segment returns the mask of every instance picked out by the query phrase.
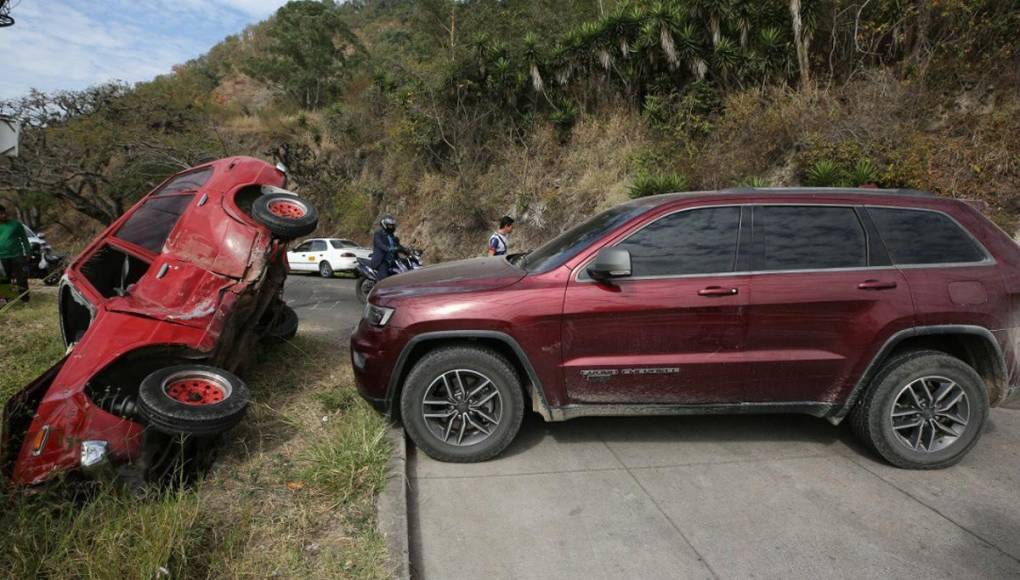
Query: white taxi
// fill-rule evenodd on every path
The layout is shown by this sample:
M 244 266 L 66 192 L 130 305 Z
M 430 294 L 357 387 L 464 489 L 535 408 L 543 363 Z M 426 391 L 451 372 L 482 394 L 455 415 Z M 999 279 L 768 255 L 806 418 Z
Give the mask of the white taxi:
M 306 240 L 286 253 L 291 272 L 318 272 L 321 277 L 331 278 L 335 272 L 356 272 L 357 258 L 368 258 L 373 253 L 371 249 L 362 247 L 350 240 L 333 238 L 319 238 Z

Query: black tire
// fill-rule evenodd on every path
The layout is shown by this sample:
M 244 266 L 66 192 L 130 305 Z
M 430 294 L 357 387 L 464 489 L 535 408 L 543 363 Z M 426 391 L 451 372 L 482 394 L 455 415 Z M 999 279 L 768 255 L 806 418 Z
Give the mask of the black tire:
M 252 217 L 261 224 L 267 227 L 274 236 L 283 240 L 291 240 L 309 235 L 316 229 L 318 222 L 318 215 L 316 210 L 309 202 L 298 196 L 289 194 L 274 193 L 262 195 L 253 202 L 252 211 Z
M 334 272 L 331 266 L 328 261 L 322 261 L 319 265 L 319 275 L 324 278 L 331 278 L 334 276 Z
M 938 351 L 918 350 L 897 355 L 884 364 L 851 414 L 851 426 L 856 436 L 894 466 L 909 469 L 941 469 L 958 463 L 980 439 L 987 417 L 989 406 L 987 388 L 983 380 L 974 369 L 959 359 Z M 956 384 L 965 395 L 960 404 L 967 404 L 966 426 L 940 421 L 938 416 L 931 419 L 919 412 L 900 419 L 899 427 L 894 428 L 893 408 L 902 409 L 897 413 L 913 413 L 909 408 L 895 406 L 908 395 L 906 389 L 926 377 L 943 379 Z M 935 421 L 959 429 L 960 434 L 942 447 L 931 445 L 932 450 L 925 450 L 924 438 L 942 444 L 946 439 L 943 432 L 930 423 L 927 437 L 923 426 L 916 440 L 922 442 L 916 450 L 904 438 L 919 431 L 903 429 L 907 425 L 917 422 Z M 948 386 L 948 382 L 935 382 L 928 390 L 937 392 L 939 383 Z M 922 406 L 933 407 L 928 400 Z
M 274 343 L 285 342 L 292 339 L 296 336 L 299 326 L 299 317 L 295 310 L 288 305 L 283 304 L 273 324 L 265 333 L 263 337 L 263 341 Z
M 520 379 L 511 364 L 500 354 L 490 349 L 479 347 L 456 346 L 437 349 L 425 355 L 413 368 L 405 381 L 401 395 L 401 416 L 406 431 L 417 447 L 433 458 L 441 461 L 463 463 L 485 461 L 501 453 L 512 442 L 519 430 L 524 412 L 524 401 Z M 428 390 L 450 372 L 476 373 L 488 379 L 498 394 L 499 410 L 498 423 L 493 427 L 489 423 L 490 433 L 476 443 L 460 446 L 442 440 L 425 421 L 425 395 L 435 396 Z
M 215 367 L 196 364 L 188 364 L 163 368 L 148 375 L 139 385 L 138 408 L 139 414 L 149 426 L 161 432 L 173 435 L 211 436 L 226 431 L 235 425 L 243 418 L 250 399 L 249 392 L 243 381 L 231 373 Z M 222 399 L 214 402 L 209 400 L 187 403 L 167 393 L 178 383 L 185 383 L 177 397 L 202 391 L 201 381 L 213 383 L 220 392 Z M 198 383 L 198 387 L 190 386 Z
M 356 291 L 357 297 L 360 303 L 365 304 L 368 296 L 376 284 L 376 280 L 366 277 L 361 277 L 357 279 L 356 286 Z

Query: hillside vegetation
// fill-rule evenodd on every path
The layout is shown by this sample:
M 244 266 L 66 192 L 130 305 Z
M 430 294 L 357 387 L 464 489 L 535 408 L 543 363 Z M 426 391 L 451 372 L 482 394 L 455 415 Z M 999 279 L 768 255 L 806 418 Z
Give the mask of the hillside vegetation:
M 0 194 L 16 204 L 29 224 L 46 229 L 59 222 L 80 235 L 111 220 L 165 174 L 210 157 L 244 153 L 285 162 L 300 193 L 315 199 L 324 218 L 319 233 L 366 239 L 377 216 L 386 211 L 399 217 L 403 240 L 425 248 L 431 260 L 477 255 L 499 215 L 516 216 L 515 249 L 529 248 L 597 210 L 630 197 L 667 191 L 752 185 L 863 185 L 928 189 L 943 195 L 982 199 L 996 222 L 1014 232 L 1020 210 L 1020 2 L 996 0 L 418 0 L 360 0 L 344 3 L 296 1 L 167 75 L 136 86 L 107 85 L 76 93 L 36 94 L 0 106 L 27 122 L 22 157 L 0 163 Z

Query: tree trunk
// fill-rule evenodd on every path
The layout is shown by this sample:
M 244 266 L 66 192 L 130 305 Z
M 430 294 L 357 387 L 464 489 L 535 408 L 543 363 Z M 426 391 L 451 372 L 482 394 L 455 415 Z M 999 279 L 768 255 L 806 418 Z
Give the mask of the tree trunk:
M 928 43 L 928 31 L 930 26 L 931 16 L 931 9 L 930 0 L 917 0 L 917 22 L 913 37 L 911 52 L 907 61 L 909 67 L 917 67 L 921 65 L 922 53 L 927 49 Z
M 810 86 L 810 77 L 808 53 L 808 40 L 804 37 L 801 15 L 801 0 L 790 0 L 789 6 L 792 23 L 793 38 L 796 50 L 802 90 L 808 90 Z

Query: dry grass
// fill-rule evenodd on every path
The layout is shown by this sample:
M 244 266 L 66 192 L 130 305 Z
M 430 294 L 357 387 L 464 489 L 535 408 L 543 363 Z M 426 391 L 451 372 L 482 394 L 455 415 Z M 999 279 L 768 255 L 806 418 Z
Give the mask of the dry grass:
M 387 578 L 384 543 L 374 528 L 374 497 L 381 487 L 389 454 L 383 420 L 354 395 L 349 368 L 337 364 L 336 347 L 324 339 L 302 334 L 293 342 L 262 353 L 259 363 L 247 375 L 254 399 L 248 418 L 225 437 L 213 472 L 193 488 L 175 491 L 154 491 L 140 500 L 109 486 L 62 483 L 30 495 L 5 487 L 0 492 L 0 515 L 6 523 L 0 530 L 0 568 L 6 577 L 173 578 Z M 25 308 L 18 307 L 0 321 L 0 362 L 5 370 L 0 388 L 4 399 L 61 355 L 52 298 L 41 298 Z

